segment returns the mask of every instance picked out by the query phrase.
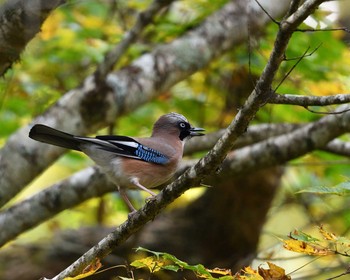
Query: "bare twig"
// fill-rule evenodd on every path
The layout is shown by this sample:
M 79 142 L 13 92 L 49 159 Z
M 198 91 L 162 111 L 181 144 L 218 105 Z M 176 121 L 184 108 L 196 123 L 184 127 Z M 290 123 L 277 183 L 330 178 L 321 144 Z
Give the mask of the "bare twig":
M 303 52 L 305 53 L 301 56 L 292 58 L 286 58 L 283 60 L 287 61 L 298 60 L 298 61 L 306 57 L 312 56 L 322 45 L 322 43 L 320 43 L 316 48 L 309 53 L 307 53 L 307 52 L 310 48 L 309 46 L 306 51 L 306 52 Z
M 300 57 L 299 57 L 297 61 L 291 68 L 287 73 L 282 79 L 274 90 L 276 92 L 278 89 L 282 84 L 295 68 L 307 54 L 307 53 L 310 48 L 309 46 L 305 51 L 303 55 Z M 285 58 L 284 60 L 286 61 L 287 59 Z
M 337 28 L 332 28 L 316 29 L 312 28 L 306 29 L 297 29 L 294 31 L 301 32 L 328 32 L 339 31 L 343 31 L 347 33 L 350 33 L 350 29 L 346 27 L 339 27 Z
M 281 23 L 279 22 L 272 17 L 268 12 L 260 3 L 258 0 L 254 0 L 264 13 L 269 17 L 271 21 L 278 25 Z
M 317 111 L 313 110 L 308 107 L 303 107 L 307 110 L 312 113 L 316 114 L 329 115 L 342 114 L 346 112 L 350 111 L 350 109 L 348 109 L 341 111 L 337 111 L 327 112 Z
M 339 278 L 346 275 L 350 274 L 350 267 L 348 267 L 346 271 L 336 276 L 325 279 L 327 280 L 331 280 Z

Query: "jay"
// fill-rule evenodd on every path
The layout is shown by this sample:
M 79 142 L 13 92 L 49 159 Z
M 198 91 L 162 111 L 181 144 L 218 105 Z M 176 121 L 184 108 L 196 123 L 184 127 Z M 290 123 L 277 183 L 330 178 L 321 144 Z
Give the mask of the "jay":
M 106 135 L 93 138 L 72 135 L 41 124 L 34 125 L 30 131 L 29 137 L 35 140 L 45 143 L 73 150 L 81 151 L 91 158 L 117 187 L 120 194 L 131 212 L 136 211 L 126 194 L 125 189 L 132 188 L 138 188 L 149 193 L 152 197 L 156 194 L 148 188 L 154 188 L 168 181 L 175 173 L 182 158 L 184 144 L 185 140 L 195 136 L 202 136 L 204 129 L 193 127 L 183 115 L 176 113 L 169 113 L 160 117 L 156 122 L 153 127 L 152 135 L 147 138 L 133 138 L 126 136 Z

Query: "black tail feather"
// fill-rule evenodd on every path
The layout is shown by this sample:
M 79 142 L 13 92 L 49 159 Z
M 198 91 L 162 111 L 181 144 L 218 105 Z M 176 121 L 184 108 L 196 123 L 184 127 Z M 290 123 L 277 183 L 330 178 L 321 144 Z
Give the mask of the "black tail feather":
M 81 142 L 72 135 L 52 128 L 41 124 L 38 124 L 33 126 L 29 133 L 29 137 L 35 140 L 45 143 L 54 145 L 65 148 L 70 149 L 81 151 L 80 147 L 79 146 Z

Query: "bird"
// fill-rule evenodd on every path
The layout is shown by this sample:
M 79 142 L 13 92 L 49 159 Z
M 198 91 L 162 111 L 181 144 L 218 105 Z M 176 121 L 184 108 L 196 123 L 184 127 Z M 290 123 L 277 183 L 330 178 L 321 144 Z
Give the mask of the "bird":
M 153 198 L 156 194 L 148 188 L 154 188 L 165 183 L 171 179 L 176 171 L 181 161 L 183 154 L 184 143 L 190 138 L 203 135 L 204 128 L 193 127 L 185 117 L 178 113 L 171 112 L 162 116 L 154 123 L 151 136 L 145 138 L 141 138 L 117 135 L 102 135 L 93 137 L 77 136 L 64 132 L 42 124 L 35 124 L 31 129 L 29 133 L 30 138 L 37 141 L 69 149 L 80 151 L 84 153 L 93 160 L 112 183 L 116 185 L 122 199 L 123 199 L 131 214 L 137 211 L 136 210 L 126 194 L 126 189 L 140 189 L 149 193 Z

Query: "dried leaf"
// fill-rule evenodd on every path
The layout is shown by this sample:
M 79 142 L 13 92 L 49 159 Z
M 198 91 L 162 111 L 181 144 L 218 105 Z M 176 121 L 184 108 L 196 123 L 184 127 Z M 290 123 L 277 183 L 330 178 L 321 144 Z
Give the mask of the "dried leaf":
M 219 268 L 216 268 L 212 269 L 207 269 L 208 272 L 221 275 L 228 275 L 232 276 L 232 273 L 230 269 L 223 269 Z
M 333 233 L 326 231 L 323 227 L 323 225 L 322 225 L 318 227 L 319 229 L 319 231 L 322 235 L 325 240 L 333 241 L 337 241 L 339 239 L 337 235 Z
M 285 270 L 282 268 L 270 262 L 267 262 L 269 267 L 269 269 L 264 269 L 260 267 L 258 269 L 259 273 L 263 278 L 265 280 L 290 280 L 291 278 L 291 277 L 285 274 Z
M 257 271 L 253 269 L 249 266 L 243 269 L 244 275 L 239 278 L 239 279 L 246 280 L 264 280 L 264 279 Z
M 327 248 L 325 248 L 299 240 L 283 240 L 285 250 L 286 249 L 295 252 L 302 253 L 310 255 L 321 256 L 332 255 L 335 253 Z
M 99 259 L 95 259 L 93 263 L 89 264 L 83 271 L 82 273 L 74 277 L 67 277 L 63 279 L 65 280 L 77 280 L 85 278 L 94 274 L 98 269 L 102 267 L 102 265 Z

